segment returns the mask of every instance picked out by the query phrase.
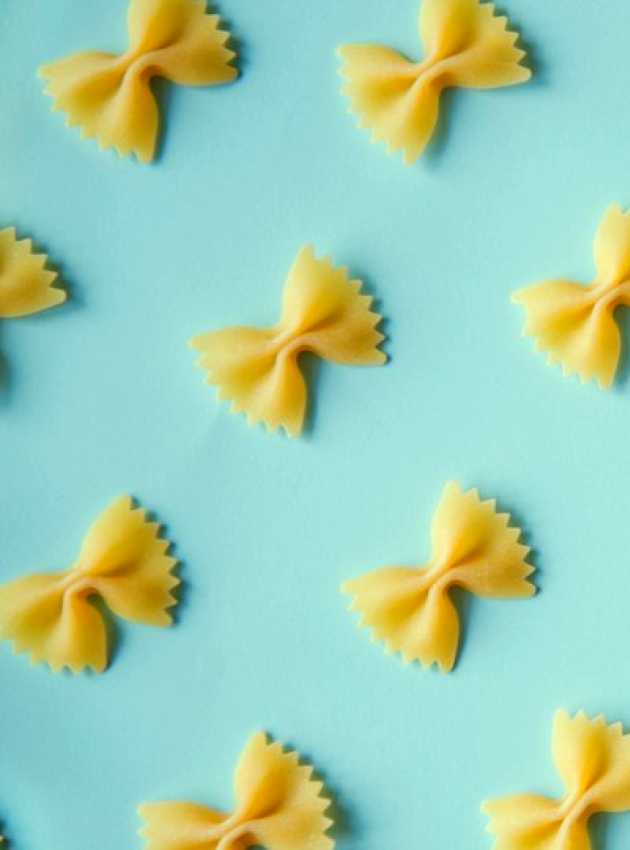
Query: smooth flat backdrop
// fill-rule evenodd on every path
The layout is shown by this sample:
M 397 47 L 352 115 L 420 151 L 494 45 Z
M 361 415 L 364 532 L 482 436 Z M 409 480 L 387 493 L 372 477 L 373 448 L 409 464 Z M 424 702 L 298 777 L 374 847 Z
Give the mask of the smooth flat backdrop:
M 48 253 L 72 294 L 66 306 L 32 318 L 1 323 L 3 374 L 0 390 L 0 579 L 71 565 L 88 525 L 115 496 L 130 491 L 164 523 L 182 564 L 183 598 L 173 630 L 120 624 L 118 648 L 106 675 L 55 675 L 0 646 L 0 818 L 15 850 L 120 850 L 141 847 L 135 805 L 143 800 L 188 799 L 229 808 L 233 765 L 250 732 L 263 728 L 313 760 L 336 798 L 340 823 L 336 836 L 342 850 L 465 850 L 492 846 L 479 807 L 483 798 L 520 791 L 559 793 L 548 744 L 555 708 L 601 712 L 630 726 L 629 454 L 630 384 L 627 358 L 611 393 L 562 378 L 520 335 L 522 316 L 508 298 L 513 289 L 549 276 L 591 279 L 593 231 L 609 202 L 630 206 L 630 64 L 626 61 L 630 16 L 626 0 L 577 4 L 571 0 L 510 0 L 505 8 L 531 48 L 536 75 L 530 85 L 490 92 L 462 92 L 446 98 L 441 135 L 423 160 L 408 169 L 357 129 L 339 92 L 337 44 L 378 40 L 417 55 L 416 0 L 221 1 L 220 9 L 240 42 L 242 76 L 235 85 L 205 90 L 159 86 L 166 126 L 157 162 L 148 167 L 100 151 L 54 114 L 36 76 L 37 65 L 80 49 L 124 49 L 126 0 L 4 0 L 0 28 L 0 225 L 14 224 Z M 285 275 L 299 247 L 308 241 L 365 280 L 387 319 L 387 368 L 314 367 L 311 417 L 305 437 L 294 441 L 251 428 L 216 401 L 186 342 L 194 334 L 229 324 L 274 322 Z M 465 601 L 463 650 L 453 675 L 403 666 L 358 630 L 337 587 L 344 579 L 388 563 L 420 564 L 429 556 L 429 519 L 445 482 L 452 478 L 498 500 L 524 526 L 542 592 L 530 601 Z M 630 817 L 615 816 L 600 823 L 606 850 L 623 850 L 630 840 Z

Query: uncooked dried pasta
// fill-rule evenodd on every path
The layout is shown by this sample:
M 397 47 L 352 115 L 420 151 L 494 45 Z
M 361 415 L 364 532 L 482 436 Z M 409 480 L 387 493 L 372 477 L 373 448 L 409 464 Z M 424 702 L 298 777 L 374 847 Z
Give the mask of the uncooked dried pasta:
M 158 76 L 180 85 L 195 86 L 216 85 L 232 81 L 238 73 L 231 63 L 236 54 L 225 45 L 231 35 L 221 28 L 218 15 L 206 13 L 206 0 L 131 0 L 128 12 L 129 50 L 122 55 L 93 51 L 78 53 L 42 67 L 39 74 L 48 81 L 46 92 L 54 98 L 54 109 L 66 113 L 68 126 L 79 126 L 83 137 L 95 138 L 102 149 L 114 147 L 122 156 L 133 153 L 143 162 L 151 161 L 155 153 L 159 122 L 158 106 L 150 85 L 152 78 Z
M 278 324 L 271 328 L 235 327 L 204 334 L 192 340 L 191 345 L 202 353 L 198 363 L 208 371 L 208 383 L 218 386 L 219 398 L 232 401 L 232 413 L 245 412 L 251 425 L 262 421 L 270 431 L 282 427 L 292 437 L 302 431 L 307 401 L 306 385 L 298 361 L 300 354 L 307 351 L 332 362 L 349 365 L 382 365 L 387 358 L 377 347 L 384 337 L 375 329 L 382 317 L 371 310 L 372 298 L 360 293 L 361 281 L 349 279 L 345 268 L 335 268 L 328 259 L 317 260 L 311 247 L 305 247 L 300 252 L 288 276 L 284 289 L 282 315 Z
M 29 652 L 33 663 L 46 661 L 55 672 L 65 667 L 76 673 L 87 667 L 101 673 L 107 665 L 107 629 L 102 613 L 92 603 L 93 598 L 100 598 L 109 610 L 123 619 L 155 626 L 169 626 L 172 620 L 168 610 L 177 602 L 170 592 L 180 581 L 171 573 L 177 561 L 166 553 L 171 543 L 159 536 L 159 524 L 148 521 L 144 511 L 133 506 L 131 498 L 126 495 L 110 505 L 89 529 L 75 564 L 68 571 L 45 574 L 35 574 L 0 585 L 0 638 L 13 641 L 15 652 Z
M 52 286 L 57 277 L 56 272 L 46 269 L 47 256 L 33 252 L 31 239 L 17 240 L 15 228 L 0 229 L 0 318 L 10 318 L 21 317 L 42 311 L 64 302 L 67 294 L 63 290 Z
M 558 800 L 535 794 L 514 795 L 485 802 L 481 808 L 491 819 L 487 830 L 496 836 L 495 850 L 590 850 L 591 843 L 588 831 L 588 822 L 591 816 L 598 812 L 612 813 L 630 810 L 630 735 L 624 734 L 620 722 L 608 726 L 603 715 L 590 720 L 582 711 L 573 717 L 563 710 L 556 712 L 553 726 L 552 749 L 554 763 L 565 787 L 565 796 Z
M 546 353 L 549 363 L 560 363 L 565 375 L 577 374 L 583 382 L 596 379 L 602 388 L 610 387 L 617 371 L 621 348 L 620 331 L 614 317 L 615 310 L 621 305 L 630 306 L 630 213 L 624 213 L 618 205 L 611 205 L 605 214 L 596 234 L 594 245 L 594 257 L 596 269 L 596 281 L 587 286 L 564 279 L 547 280 L 516 292 L 512 299 L 526 309 L 525 333 L 533 337 L 537 348 Z
M 441 92 L 450 87 L 485 89 L 512 85 L 528 81 L 532 72 L 521 64 L 526 53 L 515 46 L 518 36 L 507 29 L 507 18 L 495 16 L 494 5 L 473 0 L 423 0 L 419 18 L 420 37 L 425 46 L 426 58 L 417 64 L 391 48 L 375 44 L 347 44 L 338 49 L 343 62 L 341 72 L 345 79 L 343 91 L 349 98 L 360 125 L 371 131 L 373 142 L 385 142 L 391 152 L 402 151 L 406 162 L 411 165 L 421 155 L 429 142 L 437 125 Z
M 342 584 L 342 591 L 352 596 L 351 610 L 359 612 L 362 625 L 371 629 L 374 637 L 384 642 L 388 651 L 401 653 L 405 662 L 418 661 L 425 667 L 436 663 L 445 672 L 451 671 L 455 662 L 459 638 L 459 617 L 448 591 L 457 586 L 478 596 L 494 598 L 529 597 L 535 593 L 535 586 L 526 579 L 534 570 L 526 561 L 529 549 L 518 542 L 521 534 L 520 529 L 509 526 L 510 515 L 495 512 L 495 500 L 481 501 L 476 489 L 464 493 L 457 483 L 451 482 L 446 485 L 432 522 L 431 533 L 433 552 L 428 565 L 421 567 L 387 566 Z
M 243 850 L 255 846 L 271 850 L 332 850 L 335 842 L 326 834 L 333 822 L 325 814 L 331 803 L 321 793 L 325 791 L 322 782 L 313 779 L 311 766 L 301 764 L 297 752 L 285 752 L 279 743 L 270 743 L 264 733 L 256 733 L 248 742 L 237 765 L 234 781 L 235 809 L 231 815 L 195 803 L 183 802 L 160 802 L 140 805 L 138 811 L 145 824 L 139 833 L 146 839 L 146 850 Z

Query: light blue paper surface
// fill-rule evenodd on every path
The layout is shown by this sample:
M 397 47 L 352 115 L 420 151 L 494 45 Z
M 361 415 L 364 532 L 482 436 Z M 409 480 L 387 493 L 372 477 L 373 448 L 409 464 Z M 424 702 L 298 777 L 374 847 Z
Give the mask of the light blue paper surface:
M 339 92 L 335 47 L 345 41 L 377 41 L 417 53 L 416 0 L 223 1 L 220 8 L 242 46 L 242 76 L 235 85 L 212 89 L 161 88 L 165 130 L 158 160 L 149 167 L 98 150 L 51 112 L 36 66 L 79 49 L 124 49 L 126 0 L 6 0 L 0 14 L 0 226 L 14 224 L 48 253 L 72 294 L 67 305 L 33 318 L 1 322 L 0 343 L 5 373 L 0 390 L 0 579 L 71 565 L 89 523 L 115 496 L 129 491 L 165 523 L 183 567 L 184 597 L 172 631 L 123 624 L 111 669 L 102 677 L 55 675 L 0 646 L 0 821 L 15 850 L 115 850 L 140 847 L 136 804 L 178 797 L 229 808 L 234 762 L 251 731 L 263 728 L 315 761 L 343 812 L 337 836 L 341 850 L 450 850 L 491 847 L 478 806 L 485 797 L 520 791 L 560 792 L 548 751 L 553 712 L 562 705 L 630 722 L 629 651 L 630 384 L 626 356 L 619 380 L 610 394 L 562 377 L 519 335 L 523 317 L 509 299 L 511 290 L 546 277 L 592 278 L 591 242 L 607 204 L 630 205 L 630 63 L 626 62 L 630 16 L 625 0 L 578 4 L 570 0 L 511 0 L 504 8 L 532 48 L 536 75 L 528 86 L 447 96 L 441 135 L 421 163 L 408 169 L 357 129 Z M 315 365 L 308 433 L 296 442 L 249 428 L 208 390 L 186 340 L 210 327 L 275 321 L 284 277 L 298 249 L 307 241 L 364 280 L 386 318 L 388 366 L 377 370 Z M 530 601 L 463 600 L 464 639 L 458 666 L 451 676 L 405 666 L 359 632 L 337 587 L 346 578 L 388 563 L 422 563 L 429 555 L 429 520 L 444 483 L 452 477 L 496 499 L 525 528 L 542 592 Z M 605 850 L 623 850 L 630 840 L 630 817 L 618 816 L 604 823 Z

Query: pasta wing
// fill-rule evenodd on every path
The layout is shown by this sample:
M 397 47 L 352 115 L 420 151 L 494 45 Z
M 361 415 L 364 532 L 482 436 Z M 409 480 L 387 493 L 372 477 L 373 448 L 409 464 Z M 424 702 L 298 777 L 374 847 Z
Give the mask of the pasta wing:
M 451 565 L 449 576 L 452 584 L 458 584 L 479 597 L 510 598 L 533 595 L 536 588 L 526 579 L 534 570 L 526 561 L 529 549 L 518 542 L 521 535 L 521 529 L 509 526 L 510 515 L 496 512 L 496 500 L 482 501 L 476 488 L 464 493 L 457 483 L 450 482 L 446 487 L 432 523 L 433 563 L 447 563 Z
M 356 114 L 360 126 L 371 129 L 373 141 L 384 141 L 391 152 L 402 150 L 407 165 L 415 162 L 429 143 L 438 121 L 440 94 L 447 87 L 494 88 L 526 82 L 532 73 L 521 64 L 526 52 L 516 47 L 517 34 L 509 31 L 506 17 L 496 17 L 493 5 L 475 0 L 423 0 L 419 20 L 420 36 L 426 48 L 426 58 L 420 64 L 410 61 L 392 49 L 378 45 L 344 45 L 339 50 L 342 61 L 341 73 L 344 78 L 343 92 L 349 97 L 351 110 Z
M 105 626 L 101 615 L 81 592 L 68 592 L 70 585 L 70 573 L 58 573 L 50 575 L 35 575 L 13 581 L 0 586 L 0 638 L 13 641 L 15 653 L 29 653 L 32 663 L 46 662 L 55 673 L 67 666 L 75 674 L 88 667 L 99 673 L 105 669 L 107 659 Z
M 298 753 L 284 751 L 281 744 L 268 742 L 265 733 L 257 733 L 250 740 L 239 762 L 235 777 L 235 790 L 238 818 L 247 824 L 247 834 L 253 839 L 252 843 L 276 850 L 301 850 L 306 847 L 316 850 L 330 850 L 335 844 L 325 833 L 333 823 L 324 813 L 331 803 L 321 795 L 323 784 L 312 778 L 312 766 L 300 765 Z
M 233 413 L 245 413 L 250 426 L 262 422 L 272 431 L 282 426 L 292 437 L 300 433 L 306 410 L 306 386 L 295 356 L 279 357 L 278 335 L 275 331 L 243 327 L 236 327 L 200 335 L 191 341 L 191 345 L 202 354 L 197 363 L 207 371 L 207 382 L 218 387 L 218 398 L 232 402 L 231 409 Z
M 133 153 L 143 162 L 152 161 L 155 151 L 159 122 L 157 103 L 143 75 L 131 71 L 125 57 L 96 51 L 79 53 L 39 68 L 40 76 L 48 82 L 45 91 L 53 100 L 53 110 L 65 113 L 67 126 L 80 128 L 82 138 L 95 139 L 101 149 L 114 148 L 121 157 Z
M 488 832 L 495 836 L 494 850 L 591 850 L 588 834 L 582 829 L 578 829 L 576 824 L 568 824 L 566 830 L 560 831 L 561 818 L 558 803 L 541 795 L 522 794 L 489 801 L 482 804 L 482 811 L 489 817 Z
M 434 582 L 430 571 L 401 567 L 384 567 L 342 584 L 342 591 L 352 597 L 350 610 L 359 612 L 361 625 L 371 630 L 375 639 L 383 641 L 388 652 L 400 652 L 405 663 L 417 661 L 426 668 L 436 663 L 444 673 L 453 669 L 456 657 L 459 635 L 459 619 L 455 608 L 444 587 Z
M 515 293 L 512 300 L 526 309 L 526 320 L 523 332 L 533 337 L 537 348 L 546 353 L 550 364 L 559 363 L 567 376 L 576 374 L 585 382 L 596 379 L 603 388 L 611 387 L 618 365 L 621 348 L 620 334 L 612 312 L 606 305 L 598 304 L 598 294 L 593 288 L 562 280 L 554 280 L 541 283 Z
M 385 337 L 375 328 L 381 321 L 381 316 L 371 310 L 373 298 L 360 293 L 362 283 L 358 280 L 349 280 L 346 267 L 335 268 L 327 257 L 320 260 L 316 258 L 312 247 L 306 246 L 299 254 L 289 274 L 284 291 L 281 327 L 283 333 L 291 336 L 300 349 L 311 351 L 324 359 L 344 365 L 383 365 L 386 360 L 385 354 L 377 348 Z
M 458 54 L 468 47 L 475 38 L 480 5 L 476 0 L 423 0 L 420 7 L 419 18 L 419 34 L 427 56 L 435 61 L 445 59 Z
M 271 329 L 236 327 L 199 335 L 190 344 L 201 353 L 199 365 L 206 370 L 209 383 L 218 386 L 219 398 L 232 401 L 232 412 L 245 412 L 251 425 L 262 421 L 271 431 L 281 427 L 291 436 L 297 436 L 302 430 L 307 404 L 306 385 L 298 363 L 299 354 L 309 351 L 324 359 L 346 365 L 378 365 L 385 362 L 385 355 L 377 348 L 383 337 L 375 328 L 382 318 L 371 310 L 371 298 L 360 293 L 361 282 L 349 280 L 345 269 L 335 269 L 328 260 L 317 260 L 311 247 L 303 248 L 288 275 L 284 290 L 282 319 Z
M 597 282 L 603 286 L 617 285 L 630 280 L 630 213 L 624 213 L 618 204 L 612 204 L 607 210 L 597 231 L 594 242 L 594 259 L 597 271 Z
M 220 838 L 214 837 L 218 826 L 227 820 L 225 815 L 200 805 L 182 802 L 162 802 L 160 803 L 146 803 L 138 807 L 138 813 L 144 822 L 144 827 L 138 832 L 146 841 L 146 850 L 217 850 Z M 232 848 L 224 845 L 225 850 L 236 850 L 236 847 Z
M 65 301 L 67 295 L 64 291 L 53 286 L 57 277 L 56 273 L 45 268 L 47 256 L 33 252 L 31 240 L 17 240 L 15 228 L 0 229 L 0 318 L 9 318 L 25 316 L 42 311 Z
M 14 641 L 14 651 L 29 653 L 33 662 L 47 662 L 55 673 L 67 666 L 74 674 L 87 667 L 101 673 L 107 667 L 107 635 L 102 613 L 91 602 L 99 596 L 115 614 L 129 620 L 155 625 L 169 626 L 171 619 L 167 611 L 176 601 L 170 592 L 180 581 L 171 573 L 176 561 L 166 554 L 170 542 L 158 538 L 158 524 L 146 522 L 144 511 L 133 508 L 130 497 L 124 497 L 109 507 L 88 532 L 77 563 L 68 571 L 51 574 L 34 574 L 0 586 L 0 638 Z
M 507 17 L 496 15 L 494 4 L 472 0 L 424 0 L 421 19 L 421 33 L 433 61 L 443 62 L 448 85 L 476 89 L 504 87 L 529 81 L 532 72 L 521 64 L 527 53 L 515 46 L 519 36 L 508 29 Z
M 569 796 L 588 796 L 590 805 L 600 811 L 615 812 L 630 810 L 630 735 L 624 735 L 620 722 L 608 725 L 602 715 L 590 720 L 583 711 L 571 717 L 566 711 L 558 711 L 555 716 L 552 743 L 553 760 Z
M 481 502 L 476 489 L 465 493 L 453 482 L 446 485 L 432 524 L 433 555 L 428 565 L 423 567 L 388 567 L 373 571 L 343 584 L 341 589 L 352 597 L 351 609 L 360 613 L 360 624 L 371 629 L 375 638 L 383 641 L 389 651 L 400 652 L 405 662 L 416 661 L 427 667 L 436 662 L 443 672 L 451 671 L 455 663 L 459 638 L 459 621 L 457 611 L 449 595 L 452 586 L 459 586 L 476 595 L 499 598 L 531 596 L 536 588 L 526 579 L 533 569 L 526 561 L 528 549 L 518 543 L 521 530 L 509 527 L 509 515 L 496 513 L 494 501 Z
M 168 626 L 173 621 L 168 609 L 177 603 L 171 592 L 180 582 L 172 572 L 178 561 L 166 553 L 172 544 L 159 536 L 159 524 L 147 520 L 145 510 L 134 508 L 130 497 L 124 496 L 115 502 L 102 514 L 89 531 L 83 544 L 76 569 L 89 581 L 92 589 L 105 600 L 108 607 L 118 616 L 128 620 L 155 626 Z
M 150 57 L 153 73 L 179 85 L 198 86 L 216 85 L 233 81 L 237 75 L 237 70 L 231 63 L 237 55 L 226 46 L 231 34 L 222 28 L 219 15 L 206 13 L 206 0 L 131 0 L 128 14 L 131 51 Z
M 229 82 L 237 76 L 237 70 L 230 64 L 235 54 L 225 46 L 230 34 L 221 30 L 218 16 L 206 14 L 203 0 L 131 0 L 128 16 L 130 43 L 129 51 L 121 56 L 95 51 L 82 52 L 43 66 L 39 73 L 47 82 L 47 92 L 54 100 L 53 108 L 66 113 L 68 125 L 80 127 L 83 137 L 96 138 L 101 148 L 114 148 L 123 156 L 133 153 L 143 162 L 150 162 L 155 154 L 159 124 L 158 107 L 150 87 L 152 77 L 161 76 L 175 83 L 185 85 L 214 85 Z
M 235 774 L 236 811 L 229 816 L 191 803 L 167 803 L 143 804 L 138 812 L 147 823 L 141 831 L 147 843 L 147 850 L 244 850 L 255 845 L 271 850 L 332 850 L 334 843 L 326 834 L 333 822 L 324 814 L 330 804 L 322 795 L 323 784 L 312 779 L 312 767 L 299 764 L 299 756 L 294 752 L 285 753 L 280 744 L 268 742 L 264 733 L 258 733 L 250 739 L 238 763 Z
M 607 212 L 596 236 L 594 250 L 598 273 L 596 281 L 590 287 L 565 280 L 550 280 L 523 289 L 513 294 L 513 300 L 524 307 L 526 314 L 524 333 L 534 338 L 536 346 L 547 354 L 549 362 L 561 364 L 565 375 L 577 374 L 584 382 L 596 379 L 603 388 L 610 387 L 617 371 L 621 349 L 621 335 L 613 314 L 619 305 L 630 305 L 630 216 L 623 214 L 618 206 L 613 206 Z

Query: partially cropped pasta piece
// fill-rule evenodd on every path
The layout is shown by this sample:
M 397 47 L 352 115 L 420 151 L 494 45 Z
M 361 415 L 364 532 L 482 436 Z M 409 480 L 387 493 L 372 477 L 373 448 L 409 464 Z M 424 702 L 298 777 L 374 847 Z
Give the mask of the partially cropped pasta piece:
M 429 563 L 422 567 L 388 566 L 343 583 L 342 591 L 353 597 L 351 610 L 359 612 L 361 624 L 372 630 L 374 638 L 383 641 L 388 651 L 401 653 L 405 662 L 418 661 L 425 667 L 436 663 L 445 673 L 454 667 L 459 640 L 459 617 L 448 591 L 457 586 L 477 596 L 494 598 L 529 597 L 535 593 L 535 586 L 526 579 L 534 570 L 526 561 L 529 549 L 518 542 L 521 534 L 520 529 L 509 526 L 510 515 L 496 512 L 494 500 L 481 501 L 476 490 L 463 492 L 457 483 L 451 482 L 446 485 L 432 522 L 431 534 L 433 552 Z
M 348 365 L 382 365 L 387 357 L 378 347 L 384 336 L 375 329 L 382 317 L 371 309 L 372 297 L 361 294 L 361 280 L 349 280 L 346 268 L 335 268 L 328 259 L 317 260 L 311 247 L 305 247 L 300 252 L 288 276 L 284 290 L 282 315 L 278 324 L 271 328 L 234 327 L 204 334 L 192 340 L 191 345 L 202 353 L 199 364 L 208 371 L 208 383 L 218 386 L 219 398 L 232 401 L 232 412 L 245 412 L 251 425 L 262 421 L 270 431 L 282 427 L 290 436 L 298 436 L 302 429 L 306 410 L 307 397 L 305 381 L 298 363 L 299 354 L 307 351 L 332 362 Z
M 182 802 L 165 802 L 142 804 L 138 810 L 146 825 L 139 831 L 146 841 L 146 850 L 243 850 L 254 846 L 272 850 L 332 850 L 335 842 L 326 834 L 333 822 L 325 814 L 331 802 L 323 796 L 323 783 L 312 778 L 312 766 L 300 764 L 297 752 L 284 752 L 280 743 L 269 743 L 264 733 L 257 733 L 251 738 L 241 756 L 235 772 L 234 787 L 236 807 L 231 815 L 198 804 Z
M 47 255 L 34 253 L 30 239 L 17 240 L 15 228 L 0 229 L 0 318 L 15 318 L 37 313 L 64 302 L 67 294 L 62 290 L 53 286 L 57 276 L 56 272 L 46 269 Z
M 425 46 L 426 58 L 419 63 L 411 61 L 391 48 L 375 44 L 347 44 L 338 49 L 343 62 L 341 72 L 345 80 L 343 91 L 349 98 L 360 125 L 370 130 L 375 142 L 385 142 L 391 152 L 402 151 L 407 164 L 411 164 L 420 157 L 430 140 L 437 125 L 441 92 L 448 88 L 455 87 L 483 89 L 507 86 L 525 82 L 531 77 L 531 71 L 520 64 L 526 53 L 516 47 L 517 35 L 507 29 L 507 18 L 495 16 L 494 4 L 471 0 L 423 0 L 419 18 L 420 37 Z
M 608 726 L 603 715 L 591 720 L 582 711 L 573 717 L 564 711 L 557 711 L 554 722 L 552 748 L 554 763 L 566 790 L 565 796 L 559 801 L 535 794 L 514 795 L 485 802 L 481 810 L 491 818 L 487 831 L 496 836 L 495 850 L 590 850 L 591 843 L 588 831 L 588 822 L 591 816 L 599 812 L 615 813 L 630 810 L 630 735 L 624 734 L 620 722 Z
M 597 231 L 594 246 L 594 257 L 597 274 L 594 282 L 587 286 L 564 279 L 548 280 L 518 291 L 513 296 L 513 301 L 523 306 L 526 312 L 524 333 L 533 337 L 538 349 L 546 352 L 550 363 L 560 363 L 566 376 L 576 374 L 585 382 L 596 379 L 602 388 L 610 387 L 617 371 L 621 348 L 620 332 L 614 317 L 615 310 L 620 306 L 630 306 L 630 213 L 624 213 L 618 205 L 611 205 L 607 211 Z
M 92 603 L 93 598 L 100 598 L 109 610 L 123 619 L 155 626 L 169 626 L 172 620 L 168 610 L 177 602 L 171 592 L 180 581 L 171 573 L 177 561 L 167 554 L 171 543 L 159 536 L 159 524 L 148 521 L 142 509 L 134 508 L 130 497 L 125 496 L 112 503 L 89 529 L 74 567 L 64 572 L 35 574 L 0 585 L 0 638 L 14 641 L 14 651 L 29 653 L 33 663 L 47 662 L 55 673 L 65 667 L 76 673 L 87 667 L 101 673 L 107 665 L 107 628 L 102 614 Z
M 158 76 L 180 85 L 205 86 L 231 82 L 237 75 L 237 70 L 231 63 L 236 54 L 225 46 L 230 34 L 221 29 L 218 15 L 206 14 L 206 0 L 131 0 L 128 12 L 129 50 L 121 55 L 92 51 L 78 53 L 40 68 L 40 75 L 48 81 L 46 92 L 54 98 L 54 109 L 66 113 L 68 126 L 79 126 L 83 137 L 95 138 L 102 149 L 114 147 L 122 156 L 133 153 L 143 162 L 151 162 L 155 153 L 159 122 L 158 107 L 150 86 L 152 78 Z

